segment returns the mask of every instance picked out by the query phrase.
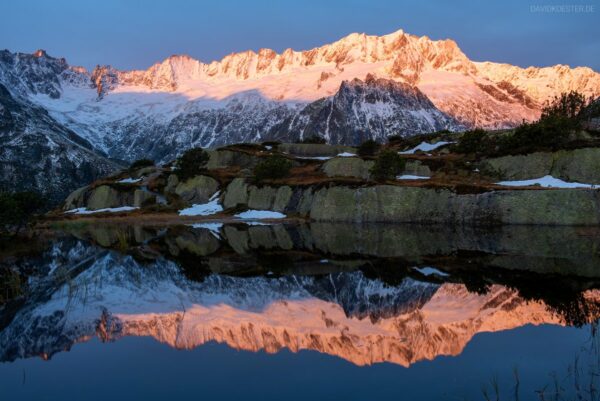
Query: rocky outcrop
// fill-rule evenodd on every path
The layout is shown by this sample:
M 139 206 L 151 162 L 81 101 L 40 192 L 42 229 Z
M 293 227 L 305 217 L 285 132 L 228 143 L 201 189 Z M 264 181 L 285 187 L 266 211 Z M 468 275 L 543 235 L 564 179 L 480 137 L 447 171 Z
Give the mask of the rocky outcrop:
M 360 222 L 360 221 L 422 223 L 467 224 L 495 225 L 500 224 L 594 225 L 600 223 L 600 194 L 593 190 L 546 190 L 540 191 L 526 190 L 504 191 L 460 195 L 448 190 L 384 185 L 360 188 L 337 187 L 321 189 L 315 193 L 310 213 L 311 219 L 318 220 Z
M 236 179 L 226 188 L 224 207 L 244 206 L 250 208 L 264 209 L 276 207 L 278 211 L 297 214 L 318 221 L 432 223 L 467 225 L 533 224 L 548 225 L 600 225 L 600 192 L 593 190 L 573 190 L 567 189 L 545 190 L 515 190 L 493 191 L 477 194 L 458 194 L 447 189 L 385 185 L 366 186 L 362 187 L 334 186 L 326 188 L 300 187 L 293 188 L 286 186 L 276 188 L 267 186 L 260 188 L 245 184 L 243 179 Z
M 108 185 L 102 185 L 91 190 L 86 207 L 91 210 L 95 210 L 107 208 L 113 208 L 122 206 L 133 205 L 133 193 L 129 191 L 120 191 Z
M 600 184 L 600 148 L 582 148 L 573 150 L 562 150 L 555 152 L 538 152 L 525 155 L 507 156 L 483 160 L 480 164 L 480 169 L 487 175 L 503 180 L 520 180 L 538 178 L 546 175 L 550 175 L 567 181 L 594 184 Z
M 258 163 L 258 158 L 249 154 L 240 151 L 224 150 L 216 150 L 214 151 L 209 151 L 209 156 L 210 158 L 207 164 L 208 170 L 215 169 L 233 167 L 248 168 L 252 168 Z
M 356 157 L 338 157 L 327 161 L 323 166 L 322 169 L 328 177 L 352 177 L 367 180 L 369 179 L 371 175 L 370 171 L 374 164 L 374 161 L 366 160 Z
M 175 193 L 181 197 L 185 201 L 189 203 L 206 203 L 212 195 L 219 189 L 219 183 L 214 179 L 207 176 L 200 175 L 178 183 L 175 189 Z
M 277 150 L 281 152 L 301 157 L 332 157 L 344 152 L 355 153 L 356 149 L 352 147 L 340 145 L 312 144 L 290 143 L 285 143 L 278 145 Z
M 419 176 L 424 177 L 432 177 L 432 172 L 429 166 L 425 165 L 421 161 L 417 160 L 407 160 L 403 174 Z

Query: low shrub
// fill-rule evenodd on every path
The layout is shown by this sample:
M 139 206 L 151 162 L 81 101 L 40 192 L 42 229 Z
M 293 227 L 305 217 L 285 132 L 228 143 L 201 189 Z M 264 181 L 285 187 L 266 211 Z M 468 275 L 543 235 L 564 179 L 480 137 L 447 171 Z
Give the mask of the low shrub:
M 357 154 L 360 156 L 374 156 L 378 151 L 380 147 L 380 144 L 373 140 L 367 140 L 360 145 L 357 150 Z
M 27 191 L 23 192 L 12 193 L 6 192 L 0 193 L 0 234 L 12 234 L 17 235 L 23 227 L 24 227 L 34 218 L 36 214 L 41 213 L 45 207 L 46 203 L 40 194 Z
M 309 144 L 325 144 L 327 143 L 325 138 L 315 135 L 308 137 L 301 140 L 296 143 Z
M 176 160 L 176 174 L 181 181 L 183 181 L 193 177 L 201 173 L 205 168 L 206 164 L 209 160 L 209 156 L 207 152 L 201 148 L 193 148 L 188 150 L 180 157 Z
M 133 170 L 146 167 L 150 167 L 155 165 L 154 161 L 150 159 L 139 159 L 135 161 L 129 166 L 130 170 Z
M 383 150 L 377 157 L 373 166 L 370 171 L 375 179 L 381 181 L 391 179 L 393 179 L 403 171 L 405 167 L 405 160 L 400 157 L 397 152 L 390 150 Z
M 259 162 L 254 169 L 254 174 L 255 180 L 259 182 L 268 179 L 276 179 L 283 178 L 288 176 L 292 165 L 291 161 L 280 155 L 272 155 Z
M 452 146 L 452 151 L 458 153 L 466 154 L 482 152 L 488 149 L 490 146 L 486 131 L 482 129 L 474 129 L 476 130 L 467 131 L 464 133 L 457 143 Z

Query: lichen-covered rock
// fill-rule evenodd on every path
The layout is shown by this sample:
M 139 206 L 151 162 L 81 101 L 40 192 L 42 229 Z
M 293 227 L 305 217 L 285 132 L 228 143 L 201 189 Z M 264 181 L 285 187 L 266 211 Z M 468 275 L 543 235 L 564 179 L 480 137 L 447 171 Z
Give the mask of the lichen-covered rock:
M 290 202 L 293 192 L 292 188 L 288 186 L 282 186 L 277 188 L 277 189 L 271 210 L 279 212 L 284 212 L 287 208 L 287 206 Z
M 156 172 L 157 172 L 157 168 L 154 166 L 149 166 L 138 169 L 131 173 L 131 177 L 134 178 L 139 178 L 150 175 Z
M 141 207 L 156 203 L 156 195 L 153 194 L 146 190 L 139 189 L 134 191 L 133 202 L 133 206 L 136 207 Z
M 85 186 L 80 188 L 79 188 L 69 194 L 65 201 L 63 206 L 63 210 L 69 210 L 77 208 L 84 207 L 85 205 L 86 195 L 88 195 L 90 191 L 90 186 Z
M 432 175 L 431 169 L 420 161 L 418 160 L 407 160 L 403 174 L 410 175 L 414 175 L 424 177 L 431 177 Z
M 258 187 L 254 186 L 250 186 L 248 192 L 248 200 L 247 205 L 249 209 L 264 210 L 269 210 L 283 212 L 286 208 L 292 196 L 293 190 L 288 186 L 274 187 L 268 186 Z
M 223 207 L 227 209 L 235 207 L 239 205 L 244 205 L 248 203 L 248 185 L 246 183 L 244 178 L 236 178 L 227 186 L 223 200 Z
M 175 193 L 181 197 L 185 201 L 191 203 L 206 203 L 210 198 L 219 188 L 219 183 L 211 177 L 205 176 L 196 176 L 189 179 L 184 182 L 180 182 L 175 189 Z
M 538 152 L 525 155 L 507 156 L 483 160 L 479 165 L 480 170 L 485 174 L 500 180 L 522 180 L 542 177 L 549 174 L 552 168 L 554 161 L 553 154 L 548 152 Z
M 212 151 L 208 151 L 209 155 L 209 160 L 207 164 L 207 169 L 215 169 L 233 167 L 247 168 L 251 169 L 258 163 L 258 157 L 240 151 L 226 150 L 216 150 Z
M 178 184 L 179 184 L 179 180 L 176 174 L 172 174 L 168 176 L 167 183 L 165 189 L 164 188 L 165 193 L 175 193 L 175 190 Z
M 95 210 L 107 208 L 111 208 L 132 205 L 128 200 L 132 197 L 130 193 L 121 192 L 107 185 L 102 185 L 93 189 L 87 201 L 86 207 L 91 210 Z
M 580 149 L 559 151 L 554 154 L 555 159 L 550 174 L 565 181 L 580 182 L 594 184 L 600 184 L 600 148 L 584 148 Z
M 489 225 L 502 224 L 584 225 L 600 224 L 600 192 L 593 190 L 527 190 L 495 191 L 478 194 L 457 194 L 448 190 L 380 185 L 371 187 L 356 188 L 344 187 L 323 188 L 315 193 L 310 212 L 311 219 L 324 221 L 369 222 L 400 222 Z
M 542 177 L 548 175 L 567 181 L 600 184 L 600 148 L 582 148 L 571 150 L 563 150 L 555 152 L 537 152 L 525 155 L 507 156 L 484 160 L 478 165 L 482 172 L 487 175 L 502 180 L 523 180 Z
M 355 153 L 356 149 L 352 147 L 340 145 L 314 144 L 299 144 L 285 143 L 279 145 L 277 149 L 281 152 L 297 156 L 308 157 L 318 157 L 335 156 L 338 154 L 346 152 Z
M 328 177 L 353 177 L 368 180 L 370 177 L 370 169 L 374 166 L 374 161 L 367 161 L 357 157 L 339 157 L 328 160 L 322 167 L 323 170 Z

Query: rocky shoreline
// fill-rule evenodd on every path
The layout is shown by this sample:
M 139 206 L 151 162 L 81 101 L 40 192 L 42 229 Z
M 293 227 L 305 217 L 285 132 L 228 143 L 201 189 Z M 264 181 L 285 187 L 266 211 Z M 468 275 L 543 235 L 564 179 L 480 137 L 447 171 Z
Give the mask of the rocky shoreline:
M 89 212 L 131 207 L 135 216 L 146 213 L 176 213 L 183 208 L 207 203 L 212 197 L 221 210 L 209 218 L 227 217 L 245 210 L 265 210 L 282 213 L 289 217 L 315 221 L 404 223 L 493 226 L 519 224 L 544 225 L 600 225 L 600 192 L 592 185 L 600 183 L 600 148 L 592 147 L 554 152 L 538 152 L 527 155 L 509 156 L 473 161 L 459 159 L 444 146 L 429 151 L 401 152 L 406 160 L 404 173 L 395 180 L 375 181 L 370 175 L 373 158 L 355 156 L 355 148 L 313 144 L 235 145 L 209 152 L 210 158 L 203 173 L 181 182 L 171 167 L 145 167 L 134 171 L 128 170 L 74 191 L 55 215 L 69 216 L 67 212 L 84 208 Z M 290 177 L 257 183 L 253 178 L 251 170 L 262 159 L 273 154 L 283 155 L 293 164 Z M 562 179 L 589 183 L 588 188 L 545 188 L 538 186 L 524 186 L 498 185 L 497 180 L 530 179 L 546 174 Z M 104 217 L 107 213 L 95 213 L 94 216 Z

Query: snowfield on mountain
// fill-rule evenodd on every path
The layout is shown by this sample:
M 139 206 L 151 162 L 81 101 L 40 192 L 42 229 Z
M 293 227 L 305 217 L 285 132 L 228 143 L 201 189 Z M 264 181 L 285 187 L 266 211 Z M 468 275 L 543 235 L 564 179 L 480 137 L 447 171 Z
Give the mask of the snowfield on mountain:
M 292 141 L 319 134 L 330 142 L 356 145 L 367 137 L 382 141 L 389 135 L 409 135 L 443 129 L 458 130 L 468 127 L 501 128 L 536 119 L 544 103 L 562 92 L 575 90 L 587 96 L 600 96 L 600 74 L 586 67 L 571 68 L 564 66 L 522 68 L 505 64 L 470 61 L 453 40 L 433 40 L 406 34 L 402 30 L 383 36 L 352 34 L 336 42 L 306 51 L 285 50 L 281 55 L 269 49 L 231 54 L 219 61 L 204 63 L 187 56 L 172 56 L 146 70 L 121 71 L 109 66 L 99 66 L 91 72 L 70 65 L 63 59 L 52 58 L 42 51 L 31 54 L 0 52 L 0 80 L 12 93 L 47 109 L 53 118 L 87 140 L 96 148 L 115 158 L 130 160 L 148 156 L 159 161 L 171 160 L 185 149 L 195 146 L 214 147 L 230 143 L 275 140 Z

